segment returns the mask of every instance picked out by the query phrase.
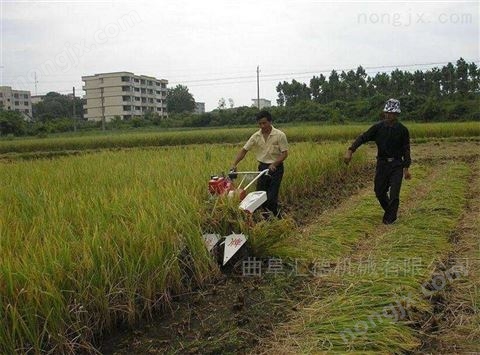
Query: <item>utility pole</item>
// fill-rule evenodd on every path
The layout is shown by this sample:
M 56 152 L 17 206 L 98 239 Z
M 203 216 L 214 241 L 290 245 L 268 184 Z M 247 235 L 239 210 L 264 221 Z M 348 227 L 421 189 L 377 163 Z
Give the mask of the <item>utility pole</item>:
M 72 111 L 73 116 L 74 132 L 76 132 L 77 131 L 76 108 L 75 88 L 74 86 L 73 89 L 73 103 L 72 108 L 73 106 L 73 113 Z
M 260 111 L 260 102 L 259 85 L 259 67 L 257 64 L 257 106 Z
M 102 119 L 102 131 L 105 131 L 105 110 L 104 101 L 105 103 L 104 96 L 104 89 L 102 86 L 101 91 L 101 101 Z
M 35 89 L 35 93 L 36 97 L 38 95 L 37 92 L 37 82 L 38 84 L 36 72 L 34 72 L 34 79 Z

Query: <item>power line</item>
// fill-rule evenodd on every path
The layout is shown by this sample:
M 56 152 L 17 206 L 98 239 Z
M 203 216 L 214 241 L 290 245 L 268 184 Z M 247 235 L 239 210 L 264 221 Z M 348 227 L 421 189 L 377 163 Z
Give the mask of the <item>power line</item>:
M 254 74 L 248 76 L 228 77 L 206 79 L 188 80 L 180 82 L 181 81 L 173 81 L 169 83 L 170 85 L 181 84 L 188 84 L 193 83 L 193 84 L 205 82 L 213 82 L 222 81 L 239 80 L 250 79 L 250 81 L 256 78 Z M 450 63 L 451 62 L 441 62 L 421 63 L 407 64 L 393 65 L 371 66 L 361 67 L 366 71 L 391 68 L 401 68 L 421 66 L 444 65 Z M 286 73 L 266 74 L 261 77 L 263 78 L 269 77 L 271 78 L 275 77 L 294 76 L 300 75 L 328 73 L 336 69 L 323 69 L 321 70 L 310 71 L 302 72 L 290 72 Z M 345 68 L 337 69 L 336 72 L 342 71 L 346 71 L 355 70 L 359 67 L 353 68 Z M 476 63 L 480 63 L 480 59 L 472 62 Z M 201 85 L 191 85 L 194 86 L 203 86 Z
M 182 81 L 170 81 L 168 85 L 186 84 L 190 87 L 213 86 L 232 85 L 248 83 L 253 83 L 256 79 L 256 74 L 245 76 L 238 76 L 197 79 Z M 334 70 L 338 72 L 345 71 L 356 70 L 358 66 L 354 68 L 324 69 L 312 71 L 275 73 L 262 75 L 260 79 L 261 82 L 268 82 L 280 80 L 310 78 L 310 75 L 329 73 Z M 435 65 L 445 65 L 449 63 L 454 63 L 457 61 L 445 61 L 443 62 L 415 63 L 411 64 L 384 65 L 378 66 L 369 66 L 361 67 L 367 72 L 379 72 L 383 69 L 418 67 L 425 67 Z M 67 81 L 69 80 L 42 80 L 41 83 L 53 83 L 76 82 L 75 80 Z M 480 60 L 474 60 L 472 61 L 467 61 L 467 63 L 480 63 Z M 56 90 L 56 92 L 63 93 L 70 93 L 70 90 L 60 91 Z

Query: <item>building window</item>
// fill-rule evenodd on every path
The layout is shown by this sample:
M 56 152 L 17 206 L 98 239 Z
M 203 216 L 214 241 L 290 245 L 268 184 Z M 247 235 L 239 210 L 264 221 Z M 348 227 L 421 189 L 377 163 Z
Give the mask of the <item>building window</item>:
M 129 105 L 124 105 L 123 108 L 124 111 L 130 111 L 131 110 L 131 106 Z
M 140 101 L 140 97 L 135 97 L 135 101 Z
M 143 104 L 144 103 L 146 102 L 146 98 L 142 98 L 141 100 Z
M 25 109 L 24 112 L 28 114 L 30 113 L 28 109 Z
M 99 82 L 103 84 L 104 83 L 104 79 L 103 78 L 99 78 Z
M 12 96 L 14 96 L 14 98 L 19 98 L 19 97 L 18 93 L 16 93 Z
M 151 94 L 153 94 L 154 91 L 152 89 L 148 89 L 148 93 Z
M 164 83 L 162 83 L 161 86 L 162 88 L 166 88 L 166 84 Z
M 129 96 L 122 96 L 122 100 L 125 101 L 129 102 L 130 100 L 131 102 L 131 97 Z
M 142 88 L 141 91 L 141 93 L 146 93 L 146 89 Z
M 122 76 L 121 79 L 122 82 L 130 82 L 130 77 L 126 76 Z
M 16 106 L 20 105 L 19 104 L 19 101 L 15 101 L 14 104 Z
M 162 103 L 162 100 L 160 99 L 156 99 L 157 104 L 158 103 Z
M 162 108 L 160 107 L 155 108 L 157 109 L 157 111 L 161 112 L 162 110 Z
M 140 82 L 143 86 L 145 84 L 145 80 L 143 79 L 141 79 Z
M 135 110 L 139 110 L 142 108 L 139 106 L 135 106 Z
M 127 92 L 131 91 L 129 86 L 122 86 L 122 90 L 123 92 Z
M 134 90 L 136 92 L 140 92 L 140 88 L 135 87 Z
M 0 93 L 0 98 L 3 97 L 3 93 Z
M 149 103 L 153 103 L 155 101 L 151 98 L 148 99 Z
M 28 101 L 24 101 L 24 105 L 27 106 L 28 106 L 29 102 L 28 104 Z
M 24 94 L 24 98 L 27 99 L 29 98 L 29 95 L 28 94 Z

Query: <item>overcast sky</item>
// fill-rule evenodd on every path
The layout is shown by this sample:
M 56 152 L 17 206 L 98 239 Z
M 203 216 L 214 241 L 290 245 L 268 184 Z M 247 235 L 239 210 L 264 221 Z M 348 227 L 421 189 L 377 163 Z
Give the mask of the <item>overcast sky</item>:
M 188 86 L 196 101 L 205 102 L 207 111 L 217 108 L 219 98 L 233 99 L 235 106 L 250 105 L 257 94 L 256 69 L 260 65 L 260 96 L 276 103 L 277 94 L 275 88 L 279 81 L 294 79 L 308 83 L 311 77 L 323 71 L 326 76 L 332 70 L 355 68 L 359 65 L 369 68 L 367 73 L 392 70 L 387 66 L 421 64 L 401 69 L 432 68 L 426 63 L 443 63 L 463 57 L 468 61 L 479 61 L 479 1 L 354 2 L 290 1 L 279 0 L 159 1 L 0 1 L 1 34 L 0 85 L 29 90 L 35 95 L 34 77 L 36 72 L 38 94 L 54 91 L 65 93 L 71 92 L 73 85 L 81 95 L 81 76 L 104 72 L 125 71 L 167 79 L 170 87 L 180 83 Z

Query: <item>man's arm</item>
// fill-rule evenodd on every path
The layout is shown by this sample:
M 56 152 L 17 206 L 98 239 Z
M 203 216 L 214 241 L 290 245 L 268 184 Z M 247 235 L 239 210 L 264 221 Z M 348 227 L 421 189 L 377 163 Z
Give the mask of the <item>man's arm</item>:
M 405 132 L 403 142 L 403 149 L 404 169 L 404 176 L 406 180 L 412 179 L 411 178 L 411 173 L 409 172 L 409 168 L 411 164 L 411 160 L 410 141 L 409 132 L 407 128 L 405 128 Z
M 347 165 L 351 161 L 353 153 L 363 144 L 369 141 L 375 140 L 378 128 L 378 124 L 376 124 L 371 127 L 365 132 L 357 137 L 355 141 L 352 144 L 347 150 L 344 157 L 344 161 Z
M 242 148 L 238 153 L 235 159 L 231 168 L 231 170 L 236 170 L 238 163 L 242 160 L 243 160 L 248 151 L 244 148 Z
M 231 170 L 236 170 L 238 163 L 244 158 L 248 151 L 250 151 L 257 143 L 256 144 L 255 134 L 253 134 L 248 140 L 243 147 L 238 153 L 235 159 L 231 168 Z

